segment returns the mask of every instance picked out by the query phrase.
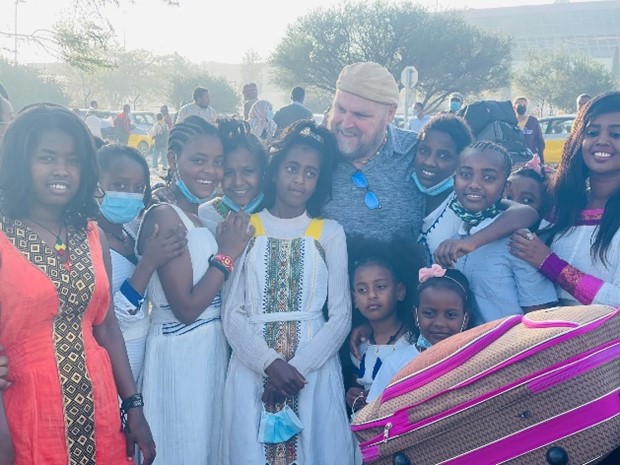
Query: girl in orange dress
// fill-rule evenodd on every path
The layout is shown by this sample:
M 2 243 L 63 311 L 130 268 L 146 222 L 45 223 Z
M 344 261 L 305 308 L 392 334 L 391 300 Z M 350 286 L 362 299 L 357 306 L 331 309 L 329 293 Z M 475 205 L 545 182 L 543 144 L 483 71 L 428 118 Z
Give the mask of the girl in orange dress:
M 110 305 L 109 274 L 109 252 L 105 237 L 90 219 L 95 217 L 98 211 L 94 196 L 98 178 L 93 140 L 83 122 L 69 110 L 56 105 L 40 105 L 28 109 L 18 116 L 6 133 L 0 153 L 0 344 L 4 346 L 11 365 L 9 379 L 12 384 L 2 395 L 15 455 L 14 465 L 91 464 L 102 465 L 126 463 L 132 457 L 135 443 L 142 449 L 146 465 L 154 460 L 155 448 L 148 425 L 140 407 L 141 403 L 129 365 L 121 333 Z M 119 395 L 126 411 L 123 437 L 118 406 Z

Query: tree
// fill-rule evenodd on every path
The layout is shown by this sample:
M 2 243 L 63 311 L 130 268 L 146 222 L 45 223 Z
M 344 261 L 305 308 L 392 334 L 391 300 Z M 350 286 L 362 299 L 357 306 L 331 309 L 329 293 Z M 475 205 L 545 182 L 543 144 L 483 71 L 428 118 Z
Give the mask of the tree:
M 246 50 L 242 59 L 241 70 L 241 76 L 244 83 L 255 82 L 259 88 L 263 88 L 263 73 L 264 65 L 259 54 L 253 49 Z
M 237 113 L 240 100 L 240 96 L 226 79 L 222 77 L 217 77 L 205 72 L 189 74 L 175 76 L 171 82 L 171 88 L 168 94 L 169 101 L 176 105 L 180 105 L 191 101 L 194 88 L 200 86 L 208 88 L 211 101 L 211 105 L 217 110 L 218 114 L 229 113 Z
M 425 107 L 435 108 L 452 92 L 471 93 L 502 88 L 509 83 L 510 57 L 510 42 L 505 38 L 485 32 L 467 24 L 459 13 L 432 13 L 409 2 L 394 4 L 381 0 L 370 3 L 346 3 L 339 7 L 317 9 L 288 26 L 286 33 L 269 60 L 277 68 L 272 78 L 281 88 L 289 88 L 300 83 L 333 92 L 338 74 L 344 65 L 360 61 L 373 61 L 384 65 L 398 81 L 405 66 L 414 65 L 419 71 L 418 91 L 425 95 L 424 100 Z
M 551 52 L 545 51 L 536 52 L 532 51 L 528 55 L 525 66 L 515 77 L 517 86 L 523 90 L 528 97 L 543 109 L 547 103 L 555 108 L 570 112 L 575 111 L 575 98 L 580 94 L 585 93 L 596 95 L 611 90 L 615 87 L 615 81 L 612 74 L 601 64 L 587 57 L 581 56 L 574 56 L 562 51 Z
M 123 0 L 73 0 L 67 16 L 71 18 L 60 21 L 54 24 L 51 29 L 41 29 L 25 34 L 0 30 L 0 37 L 10 37 L 24 41 L 35 43 L 55 58 L 83 71 L 92 72 L 99 68 L 108 68 L 113 66 L 112 62 L 106 59 L 106 53 L 109 47 L 114 47 L 116 34 L 111 24 L 103 15 L 103 10 L 107 5 L 120 6 Z M 179 5 L 179 0 L 160 0 L 170 5 Z M 135 0 L 125 0 L 131 4 Z M 16 0 L 23 3 L 28 0 Z
M 65 94 L 59 82 L 49 77 L 43 76 L 35 69 L 29 66 L 13 65 L 4 59 L 0 59 L 0 76 L 2 76 L 2 82 L 8 93 L 15 112 L 19 111 L 24 106 L 39 102 L 46 102 L 66 105 L 69 103 L 69 99 Z

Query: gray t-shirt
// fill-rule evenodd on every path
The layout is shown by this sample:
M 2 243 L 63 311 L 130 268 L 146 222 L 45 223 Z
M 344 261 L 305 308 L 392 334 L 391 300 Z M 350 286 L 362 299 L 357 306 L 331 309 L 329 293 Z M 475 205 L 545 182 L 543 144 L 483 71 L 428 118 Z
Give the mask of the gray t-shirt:
M 354 187 L 351 176 L 358 170 L 349 162 L 344 160 L 339 163 L 333 176 L 332 198 L 325 206 L 323 210 L 325 217 L 339 222 L 347 235 L 358 235 L 376 239 L 389 240 L 395 235 L 416 240 L 420 233 L 425 210 L 425 197 L 416 187 L 411 177 L 414 166 L 414 155 L 417 138 L 415 133 L 399 129 L 389 125 L 387 133 L 387 139 L 379 155 L 371 160 L 360 169 L 368 181 L 369 188 L 378 197 L 381 208 L 372 210 L 367 207 L 364 201 L 366 189 Z

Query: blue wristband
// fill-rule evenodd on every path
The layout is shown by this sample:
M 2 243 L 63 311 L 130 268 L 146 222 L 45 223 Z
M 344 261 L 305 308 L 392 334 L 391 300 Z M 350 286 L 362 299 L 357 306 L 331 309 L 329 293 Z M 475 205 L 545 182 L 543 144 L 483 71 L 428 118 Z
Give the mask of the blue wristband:
M 137 308 L 140 308 L 144 301 L 144 297 L 134 289 L 130 282 L 128 277 L 122 284 L 120 288 L 120 291 L 129 302 Z

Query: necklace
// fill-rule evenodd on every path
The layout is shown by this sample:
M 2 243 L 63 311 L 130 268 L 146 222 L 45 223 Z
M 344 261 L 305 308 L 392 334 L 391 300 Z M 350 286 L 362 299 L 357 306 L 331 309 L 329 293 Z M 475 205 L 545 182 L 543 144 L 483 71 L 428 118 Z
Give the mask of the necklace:
M 386 135 L 382 143 L 378 149 L 373 155 L 366 159 L 358 162 L 360 166 L 358 168 L 365 166 L 372 160 L 380 155 L 381 151 L 386 143 L 387 141 L 387 135 Z
M 396 341 L 397 337 L 400 333 L 404 327 L 405 323 L 403 322 L 396 332 L 392 335 L 389 338 L 386 344 L 384 345 L 391 345 Z M 374 334 L 370 342 L 374 345 L 376 345 Z
M 60 236 L 62 231 L 63 226 L 61 223 L 59 228 L 58 233 L 54 233 L 51 229 L 31 218 L 29 218 L 30 221 L 46 230 L 56 237 L 54 246 L 54 250 L 62 263 L 64 259 L 64 267 L 67 272 L 71 270 L 70 258 L 68 255 L 65 257 L 67 250 L 67 246 Z

